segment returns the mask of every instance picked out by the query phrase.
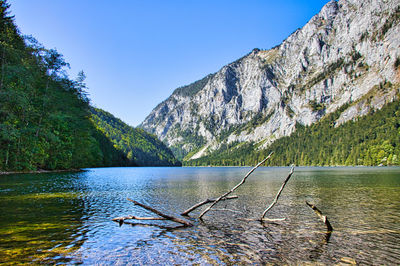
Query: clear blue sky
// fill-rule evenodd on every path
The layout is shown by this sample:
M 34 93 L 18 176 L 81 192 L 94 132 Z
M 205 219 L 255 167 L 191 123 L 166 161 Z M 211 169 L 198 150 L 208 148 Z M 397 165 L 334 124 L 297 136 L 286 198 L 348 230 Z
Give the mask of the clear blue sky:
M 268 49 L 280 43 L 294 31 L 302 26 L 326 4 L 329 0 L 291 0 L 281 1 L 259 0 L 117 0 L 111 1 L 101 0 L 9 0 L 11 10 L 22 33 L 33 36 L 47 48 L 56 48 L 71 65 L 70 77 L 75 78 L 80 69 L 86 73 L 91 101 L 94 106 L 105 109 L 134 127 L 142 122 L 154 107 L 169 96 L 175 88 L 191 83 L 210 73 L 216 72 L 223 66 L 243 56 L 255 48 Z

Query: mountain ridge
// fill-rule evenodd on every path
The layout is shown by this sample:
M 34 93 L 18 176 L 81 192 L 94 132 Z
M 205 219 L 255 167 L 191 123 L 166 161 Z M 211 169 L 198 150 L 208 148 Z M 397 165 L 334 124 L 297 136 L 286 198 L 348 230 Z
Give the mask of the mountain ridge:
M 255 49 L 241 58 L 223 67 L 218 71 L 201 80 L 183 87 L 187 91 L 191 91 L 196 93 L 174 93 L 154 109 L 142 123 L 140 127 L 156 135 L 169 146 L 180 159 L 197 159 L 219 149 L 223 144 L 258 142 L 260 148 L 266 148 L 276 140 L 294 132 L 297 123 L 307 126 L 317 122 L 326 115 L 332 113 L 345 104 L 349 104 L 335 123 L 339 125 L 356 118 L 360 114 L 367 114 L 370 109 L 376 110 L 397 98 L 398 84 L 400 80 L 399 68 L 394 66 L 399 59 L 399 32 L 400 6 L 396 1 L 369 1 L 331 0 L 306 25 L 297 30 L 279 45 L 268 50 Z M 371 98 L 366 99 L 362 98 L 381 84 L 387 84 L 383 93 L 378 95 L 370 94 Z

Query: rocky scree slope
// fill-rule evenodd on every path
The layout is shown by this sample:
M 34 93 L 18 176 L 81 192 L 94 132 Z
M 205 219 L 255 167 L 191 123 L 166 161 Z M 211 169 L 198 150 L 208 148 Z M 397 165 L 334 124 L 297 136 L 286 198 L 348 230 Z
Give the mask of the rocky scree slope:
M 278 46 L 268 50 L 255 49 L 243 58 L 225 66 L 221 70 L 187 86 L 176 89 L 170 97 L 156 107 L 140 126 L 147 131 L 156 135 L 170 147 L 178 158 L 187 160 L 199 158 L 213 152 L 223 145 L 238 147 L 244 142 L 255 142 L 260 149 L 265 148 L 280 137 L 290 135 L 295 129 L 296 122 L 308 126 L 346 104 L 348 108 L 344 110 L 335 122 L 336 126 L 377 109 L 399 97 L 400 69 L 400 48 L 400 10 L 399 1 L 371 0 L 342 0 L 329 2 L 302 28 L 297 30 Z

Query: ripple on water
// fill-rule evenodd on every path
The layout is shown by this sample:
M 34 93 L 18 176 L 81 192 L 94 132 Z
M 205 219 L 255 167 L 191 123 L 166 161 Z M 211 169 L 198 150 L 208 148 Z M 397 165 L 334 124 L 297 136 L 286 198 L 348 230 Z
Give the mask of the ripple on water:
M 139 221 L 120 227 L 110 220 L 114 217 L 128 215 L 155 216 L 127 201 L 128 197 L 152 206 L 166 213 L 177 215 L 196 202 L 222 194 L 237 184 L 249 168 L 230 168 L 114 168 L 94 169 L 81 173 L 66 173 L 35 175 L 18 175 L 3 177 L 0 182 L 0 261 L 19 264 L 33 262 L 52 263 L 119 264 L 237 264 L 262 263 L 291 264 L 315 263 L 330 264 L 338 263 L 395 264 L 400 263 L 400 223 L 400 191 L 399 168 L 298 168 L 282 194 L 278 203 L 267 215 L 271 218 L 287 218 L 283 221 L 262 224 L 243 218 L 259 218 L 263 210 L 273 199 L 289 169 L 285 168 L 259 168 L 236 192 L 240 199 L 222 202 L 217 208 L 226 210 L 208 212 L 203 222 L 190 218 L 196 226 L 188 228 L 176 228 L 176 224 L 161 221 L 145 222 Z M 329 218 L 335 230 L 329 236 L 323 224 L 311 209 L 305 205 L 305 199 L 316 204 Z M 199 211 L 192 213 L 195 218 Z

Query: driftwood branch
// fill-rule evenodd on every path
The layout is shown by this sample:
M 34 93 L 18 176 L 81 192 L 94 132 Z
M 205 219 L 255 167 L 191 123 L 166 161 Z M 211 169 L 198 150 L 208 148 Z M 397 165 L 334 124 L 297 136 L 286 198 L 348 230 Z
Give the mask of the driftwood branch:
M 334 230 L 333 229 L 327 217 L 328 216 L 323 215 L 321 211 L 314 205 L 306 201 L 306 203 L 317 215 L 324 223 L 327 227 L 327 232 L 330 233 Z
M 159 217 L 139 217 L 131 215 L 130 216 L 120 217 L 118 217 L 111 220 L 117 222 L 118 222 L 120 226 L 124 223 L 125 223 L 125 220 L 133 219 L 138 220 L 166 220 L 165 218 Z
M 184 211 L 184 212 L 180 214 L 183 216 L 188 216 L 189 213 L 198 208 L 206 204 L 211 203 L 217 200 L 215 199 L 207 199 L 202 202 L 198 203 Z M 236 196 L 229 196 L 222 199 L 221 200 L 237 199 L 239 197 L 235 195 Z
M 157 227 L 161 229 L 168 230 L 168 231 L 173 230 L 179 229 L 187 227 L 188 226 L 183 225 L 171 226 L 165 226 L 160 224 L 150 223 L 141 223 L 127 222 L 123 222 L 123 224 L 125 224 L 129 225 L 133 227 L 137 226 L 144 227 Z M 161 233 L 157 236 L 161 236 L 162 235 L 162 231 Z
M 124 220 L 128 219 L 147 220 L 168 220 L 176 222 L 182 224 L 186 226 L 193 226 L 193 224 L 185 220 L 179 218 L 164 214 L 157 210 L 153 208 L 138 202 L 128 198 L 127 200 L 131 201 L 133 203 L 138 206 L 139 206 L 156 214 L 162 217 L 163 218 L 151 217 L 139 217 L 133 216 L 121 217 L 113 219 L 113 221 L 117 221 L 121 224 L 122 224 Z
M 260 162 L 247 173 L 240 183 L 239 183 L 233 188 L 229 191 L 224 194 L 218 198 L 207 208 L 200 214 L 199 219 L 200 219 L 215 205 L 224 198 L 225 198 L 234 191 L 241 185 L 245 182 L 248 176 L 257 168 L 270 158 L 273 153 L 272 151 L 265 159 Z
M 112 221 L 129 220 L 129 219 L 140 220 L 167 220 L 166 218 L 160 217 L 141 217 L 130 215 L 131 216 L 119 217 L 112 219 Z
M 273 201 L 265 210 L 262 215 L 261 219 L 262 221 L 265 217 L 268 211 L 275 205 L 279 198 L 281 193 L 283 190 L 287 182 L 288 182 L 294 171 L 294 166 L 292 165 L 291 169 L 288 175 L 284 181 L 280 189 L 275 197 Z

